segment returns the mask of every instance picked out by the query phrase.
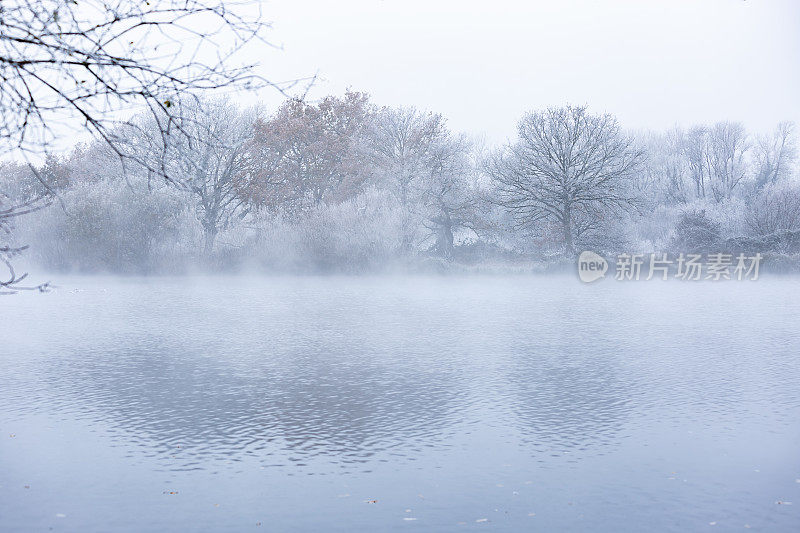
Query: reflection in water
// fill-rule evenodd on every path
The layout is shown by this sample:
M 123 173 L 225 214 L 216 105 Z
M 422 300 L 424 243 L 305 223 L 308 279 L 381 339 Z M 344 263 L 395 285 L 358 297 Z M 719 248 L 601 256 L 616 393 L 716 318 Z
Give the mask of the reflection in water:
M 602 365 L 593 364 L 580 354 L 574 354 L 568 364 L 562 355 L 548 355 L 541 353 L 520 357 L 509 377 L 510 386 L 514 392 L 513 406 L 522 425 L 524 439 L 543 451 L 560 452 L 574 448 L 582 450 L 612 443 L 630 409 L 631 388 L 620 376 L 618 370 L 613 367 L 614 360 L 607 357 Z
M 199 462 L 216 458 L 236 461 L 253 455 L 269 466 L 284 465 L 305 466 L 304 462 L 316 456 L 330 456 L 329 465 L 363 463 L 376 454 L 397 447 L 400 455 L 413 454 L 420 446 L 445 439 L 459 409 L 459 393 L 453 376 L 407 368 L 381 365 L 369 361 L 387 354 L 372 354 L 365 359 L 334 346 L 324 351 L 302 351 L 280 354 L 266 352 L 245 361 L 179 351 L 178 347 L 127 347 L 111 352 L 82 352 L 81 357 L 66 357 L 50 368 L 56 377 L 51 384 L 59 390 L 58 408 L 78 411 L 83 418 L 102 419 L 120 430 L 118 439 L 137 442 L 148 453 L 165 454 L 175 460 L 177 446 L 185 463 L 171 463 L 173 468 L 197 468 L 209 466 Z M 280 366 L 275 361 L 292 361 Z

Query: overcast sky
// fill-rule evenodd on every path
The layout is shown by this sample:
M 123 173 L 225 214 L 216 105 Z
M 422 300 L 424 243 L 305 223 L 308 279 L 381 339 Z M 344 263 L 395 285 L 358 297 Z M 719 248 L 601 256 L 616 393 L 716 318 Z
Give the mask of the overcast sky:
M 559 0 L 514 2 L 507 0 L 476 1 L 465 0 L 273 0 L 264 2 L 264 10 L 274 23 L 273 40 L 285 49 L 260 56 L 262 72 L 276 80 L 319 73 L 321 77 L 310 97 L 342 92 L 346 87 L 369 92 L 379 105 L 412 105 L 444 113 L 453 128 L 473 134 L 485 133 L 490 142 L 499 142 L 514 134 L 514 124 L 524 111 L 549 105 L 586 104 L 596 111 L 614 112 L 626 128 L 659 128 L 725 119 L 742 121 L 752 129 L 762 131 L 787 118 L 800 123 L 800 0 Z

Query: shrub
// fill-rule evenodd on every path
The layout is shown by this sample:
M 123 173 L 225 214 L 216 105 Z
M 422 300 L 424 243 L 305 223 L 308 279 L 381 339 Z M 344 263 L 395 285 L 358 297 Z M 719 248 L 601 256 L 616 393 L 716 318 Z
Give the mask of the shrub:
M 675 229 L 675 236 L 671 244 L 672 250 L 687 252 L 698 252 L 702 253 L 711 251 L 721 238 L 720 225 L 714 221 L 707 215 L 705 210 L 691 210 L 683 213 L 680 218 Z
M 791 231 L 800 229 L 800 188 L 796 185 L 782 184 L 772 186 L 764 190 L 753 202 L 745 218 L 745 226 L 749 234 L 753 236 L 761 236 L 783 231 Z
M 351 273 L 378 270 L 387 267 L 399 254 L 402 248 L 403 223 L 404 217 L 401 209 L 388 193 L 370 190 L 339 204 L 321 204 L 299 218 L 288 220 L 280 215 L 262 218 L 259 223 L 260 228 L 253 242 L 247 244 L 259 258 L 260 266 L 283 271 L 327 272 L 344 272 Z
M 20 225 L 21 238 L 30 244 L 31 258 L 46 268 L 61 271 L 92 271 L 140 273 L 156 270 L 165 262 L 174 260 L 181 242 L 186 242 L 186 226 L 191 223 L 185 215 L 184 203 L 176 192 L 165 188 L 149 191 L 146 184 L 127 184 L 119 180 L 104 180 L 80 183 L 60 195 L 64 204 L 56 203 L 44 210 L 23 218 Z

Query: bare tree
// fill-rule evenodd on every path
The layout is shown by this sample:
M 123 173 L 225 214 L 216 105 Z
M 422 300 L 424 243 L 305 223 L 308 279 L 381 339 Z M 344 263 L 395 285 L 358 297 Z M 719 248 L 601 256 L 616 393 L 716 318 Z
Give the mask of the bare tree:
M 758 236 L 769 235 L 781 231 L 791 231 L 800 229 L 800 187 L 794 184 L 777 184 L 768 186 L 753 202 L 745 217 L 745 225 L 751 235 Z
M 246 214 L 245 199 L 240 193 L 252 172 L 252 159 L 249 148 L 257 115 L 256 110 L 241 110 L 233 104 L 220 100 L 190 100 L 186 102 L 178 102 L 174 105 L 180 108 L 180 113 L 172 116 L 178 127 L 166 134 L 152 117 L 144 117 L 130 129 L 131 136 L 125 145 L 124 154 L 133 153 L 142 163 L 139 171 L 150 172 L 152 168 L 165 168 L 171 184 L 188 193 L 195 202 L 195 211 L 204 233 L 204 253 L 207 257 L 212 254 L 216 238 L 220 230 L 227 228 L 235 219 Z
M 681 145 L 681 150 L 686 160 L 691 177 L 695 185 L 695 194 L 696 198 L 706 198 L 706 187 L 710 180 L 710 152 L 709 131 L 707 127 L 703 126 L 694 126 L 688 132 Z
M 203 90 L 271 84 L 252 73 L 251 65 L 238 63 L 236 54 L 248 42 L 255 39 L 263 43 L 266 29 L 256 2 L 215 0 L 150 0 L 145 2 L 130 0 L 3 0 L 0 14 L 0 153 L 11 150 L 39 153 L 49 148 L 63 126 L 86 129 L 111 142 L 114 138 L 112 132 L 119 119 L 119 111 L 133 106 L 144 105 L 168 114 L 174 97 Z
M 400 205 L 403 213 L 402 232 L 402 249 L 407 253 L 411 251 L 416 241 L 425 239 L 420 234 L 420 215 L 417 211 L 425 188 L 423 180 L 431 176 L 437 166 L 443 169 L 443 152 L 437 150 L 449 134 L 445 125 L 445 120 L 440 114 L 421 111 L 413 107 L 401 108 L 386 107 L 381 110 L 377 119 L 372 144 L 372 159 L 376 169 L 376 178 L 381 185 L 391 192 Z
M 373 142 L 373 155 L 374 161 L 379 170 L 379 179 L 393 192 L 402 206 L 407 206 L 412 200 L 415 183 L 426 172 L 435 142 L 446 134 L 445 121 L 440 114 L 420 111 L 415 108 L 387 108 L 381 109 L 376 126 Z
M 600 115 L 588 114 L 585 107 L 566 106 L 527 114 L 518 125 L 518 141 L 504 148 L 489 159 L 487 169 L 496 186 L 496 202 L 512 212 L 519 225 L 531 225 L 541 221 L 558 223 L 562 227 L 565 253 L 574 253 L 574 243 L 579 234 L 596 227 L 606 215 L 635 205 L 635 200 L 630 191 L 630 180 L 643 162 L 644 152 L 635 146 L 633 139 L 623 135 L 615 118 L 607 114 Z
M 648 157 L 642 171 L 637 177 L 635 183 L 640 196 L 647 199 L 653 205 L 686 203 L 692 190 L 688 190 L 690 177 L 689 166 L 682 152 L 685 142 L 685 134 L 680 128 L 674 128 L 664 133 L 656 133 L 646 132 L 640 136 L 647 152 Z
M 797 157 L 796 142 L 794 134 L 794 124 L 790 122 L 780 122 L 771 136 L 759 136 L 755 145 L 756 185 L 759 188 L 775 184 L 789 176 L 792 171 L 792 166 Z
M 719 122 L 710 127 L 701 125 L 692 127 L 683 139 L 681 151 L 695 185 L 695 197 L 705 199 L 709 193 L 716 203 L 728 199 L 747 176 L 748 169 L 747 158 L 750 147 L 749 137 L 743 125 L 736 122 Z
M 471 146 L 464 135 L 455 136 L 446 131 L 429 149 L 428 166 L 419 183 L 420 195 L 419 208 L 422 212 L 422 225 L 432 233 L 435 239 L 434 250 L 443 257 L 448 259 L 452 256 L 454 247 L 454 233 L 461 229 L 470 229 L 477 232 L 477 206 L 478 202 L 473 180 L 474 174 L 470 159 Z
M 115 132 L 123 111 L 142 106 L 167 119 L 159 122 L 165 133 L 183 124 L 171 120 L 175 98 L 211 89 L 250 87 L 269 85 L 282 88 L 252 73 L 251 65 L 237 63 L 237 54 L 247 42 L 255 41 L 266 43 L 264 33 L 270 27 L 262 19 L 258 2 L 217 0 L 3 0 L 0 6 L 0 156 L 14 154 L 30 161 L 52 150 L 55 142 L 69 128 L 86 131 L 106 141 L 121 157 L 127 155 L 119 147 Z M 0 202 L 4 232 L 7 236 L 13 219 L 44 205 L 48 201 L 40 198 L 16 205 Z M 2 263 L 9 265 L 11 256 L 21 249 L 1 242 Z M 12 275 L 4 287 L 16 285 L 23 276 Z M 171 180 L 164 167 L 150 169 Z
M 716 124 L 709 130 L 710 140 L 710 149 L 709 153 L 711 177 L 711 189 L 714 199 L 718 202 L 731 197 L 735 189 L 745 178 L 747 174 L 746 156 L 750 146 L 747 133 L 742 123 L 721 122 Z

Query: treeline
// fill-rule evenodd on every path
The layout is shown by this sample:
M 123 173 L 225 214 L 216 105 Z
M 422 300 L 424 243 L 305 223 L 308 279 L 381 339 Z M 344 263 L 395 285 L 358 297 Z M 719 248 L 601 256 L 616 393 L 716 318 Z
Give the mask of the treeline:
M 363 93 L 350 91 L 312 103 L 291 99 L 271 113 L 222 100 L 194 100 L 170 103 L 179 109 L 173 116 L 141 115 L 114 132 L 114 143 L 99 142 L 77 147 L 68 157 L 50 157 L 36 169 L 9 162 L 0 167 L 0 190 L 15 203 L 40 196 L 54 197 L 50 206 L 17 220 L 14 241 L 30 245 L 27 256 L 46 268 L 62 271 L 175 272 L 198 266 L 226 269 L 247 268 L 293 272 L 357 272 L 399 268 L 489 268 L 501 265 L 523 268 L 560 261 L 585 248 L 607 253 L 698 250 L 710 252 L 737 242 L 766 247 L 761 252 L 792 255 L 800 252 L 793 232 L 800 230 L 800 189 L 798 185 L 793 125 L 784 122 L 769 136 L 752 136 L 739 123 L 723 123 L 661 133 L 624 131 L 612 115 L 594 114 L 581 107 L 552 108 L 529 113 L 519 121 L 517 137 L 507 145 L 491 149 L 449 129 L 442 115 L 410 108 L 379 108 Z

